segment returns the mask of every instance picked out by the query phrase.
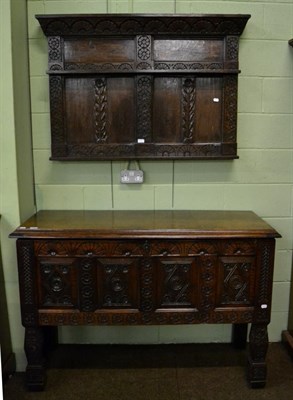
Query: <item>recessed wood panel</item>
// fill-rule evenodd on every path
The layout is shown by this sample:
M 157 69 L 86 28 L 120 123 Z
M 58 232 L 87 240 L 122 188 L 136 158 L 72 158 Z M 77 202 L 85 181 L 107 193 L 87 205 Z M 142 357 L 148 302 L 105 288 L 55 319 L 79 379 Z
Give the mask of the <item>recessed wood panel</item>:
M 163 142 L 173 143 L 180 142 L 181 112 L 181 79 L 178 77 L 167 76 L 169 77 L 161 77 L 155 78 L 154 83 L 153 115 L 153 135 L 158 143 L 165 143 Z
M 111 38 L 96 38 L 92 37 L 90 38 L 81 38 L 74 40 L 66 40 L 64 43 L 64 55 L 66 62 L 71 63 L 114 63 L 135 61 L 135 44 L 133 40 L 117 39 Z
M 38 298 L 39 308 L 57 308 L 57 307 L 66 309 L 69 308 L 76 308 L 78 300 L 77 289 L 77 272 L 76 259 L 70 258 L 43 258 L 39 260 L 37 272 L 39 285 L 38 286 Z
M 80 78 L 79 79 L 71 78 L 67 78 L 65 81 L 65 113 L 64 117 L 68 143 L 89 143 L 95 141 L 94 130 L 94 123 L 95 107 L 94 103 L 95 89 L 95 81 L 91 78 Z
M 255 289 L 254 285 L 255 275 L 255 257 L 237 257 L 221 257 L 219 261 L 218 290 L 217 288 L 218 296 L 217 303 L 219 307 L 228 307 L 234 305 L 244 306 L 245 305 L 254 305 L 254 299 Z
M 199 39 L 179 39 L 158 39 L 154 40 L 154 59 L 157 61 L 175 61 L 200 62 L 223 61 L 223 40 Z
M 111 77 L 107 78 L 107 127 L 108 133 L 107 138 L 107 142 L 116 143 L 132 143 L 135 139 L 135 119 L 136 115 L 135 108 L 135 85 L 134 80 L 130 77 L 118 76 L 120 77 Z
M 213 142 L 221 142 L 222 138 L 222 112 L 223 108 L 222 87 L 222 78 L 216 77 L 198 77 L 196 80 L 196 107 L 195 105 L 196 114 L 195 118 L 196 132 L 195 141 L 200 143 Z
M 156 265 L 157 274 L 156 279 L 158 297 L 157 300 L 157 305 L 158 309 L 188 308 L 195 309 L 198 305 L 198 298 L 199 294 L 196 270 L 196 266 L 195 259 L 191 258 L 170 258 L 158 259 Z
M 138 288 L 138 273 L 137 260 L 128 258 L 121 259 L 109 258 L 97 260 L 97 289 L 100 309 L 138 309 L 139 305 Z

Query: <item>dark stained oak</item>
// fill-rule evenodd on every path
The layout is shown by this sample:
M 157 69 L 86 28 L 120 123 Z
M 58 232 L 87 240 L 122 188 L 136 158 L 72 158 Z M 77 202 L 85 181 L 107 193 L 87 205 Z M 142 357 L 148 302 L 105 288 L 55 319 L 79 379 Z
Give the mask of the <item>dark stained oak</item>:
M 110 237 L 117 238 L 126 236 L 138 238 L 143 237 L 154 238 L 163 236 L 167 237 L 200 238 L 205 237 L 209 238 L 234 237 L 276 237 L 276 231 L 269 225 L 254 213 L 250 211 L 200 211 L 181 210 L 171 211 L 167 210 L 159 211 L 136 210 L 112 211 L 73 211 L 67 210 L 53 211 L 43 210 L 34 215 L 14 231 L 10 236 L 23 238 L 38 237 L 48 238 L 57 236 L 67 238 L 101 238 Z
M 275 238 L 281 237 L 272 227 L 252 212 L 246 211 L 40 211 L 15 230 L 10 236 L 17 239 L 18 264 L 22 320 L 25 331 L 25 350 L 28 362 L 26 376 L 29 390 L 43 390 L 45 383 L 44 354 L 56 341 L 56 327 L 64 325 L 162 325 L 212 323 L 228 323 L 233 325 L 233 342 L 236 348 L 246 347 L 247 324 L 251 323 L 248 348 L 248 381 L 252 387 L 264 387 L 266 379 L 267 326 L 270 320 Z M 50 343 L 50 335 L 55 342 Z
M 239 39 L 250 16 L 229 14 L 217 15 L 187 15 L 79 14 L 73 15 L 36 15 L 48 42 L 48 65 L 51 120 L 52 153 L 51 160 L 176 159 L 237 159 L 237 94 L 239 67 L 238 57 Z

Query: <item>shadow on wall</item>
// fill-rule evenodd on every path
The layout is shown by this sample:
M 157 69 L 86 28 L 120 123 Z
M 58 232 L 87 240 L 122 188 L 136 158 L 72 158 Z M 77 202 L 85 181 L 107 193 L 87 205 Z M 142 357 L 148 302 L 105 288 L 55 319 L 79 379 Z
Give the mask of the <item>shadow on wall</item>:
M 0 246 L 0 327 L 1 325 L 0 334 L 1 356 L 2 371 L 3 381 L 5 381 L 11 374 L 15 372 L 16 368 L 16 364 L 15 357 L 14 353 L 12 352 L 12 348 L 9 323 L 7 307 L 7 303 L 5 287 L 2 259 L 1 248 L 1 243 Z

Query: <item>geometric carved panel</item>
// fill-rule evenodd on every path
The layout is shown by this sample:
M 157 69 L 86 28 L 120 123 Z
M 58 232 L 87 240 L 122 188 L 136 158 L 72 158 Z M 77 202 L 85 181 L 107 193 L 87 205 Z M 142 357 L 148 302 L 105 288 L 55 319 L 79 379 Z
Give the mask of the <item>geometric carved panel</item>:
M 196 308 L 195 273 L 195 263 L 193 258 L 176 258 L 168 259 L 157 259 L 157 271 L 158 273 L 157 278 L 158 308 Z
M 254 265 L 255 261 L 253 257 L 222 257 L 219 264 L 220 268 L 220 278 L 218 282 L 220 290 L 219 300 L 219 304 L 224 305 L 235 304 L 244 305 L 249 305 L 253 303 L 254 279 Z

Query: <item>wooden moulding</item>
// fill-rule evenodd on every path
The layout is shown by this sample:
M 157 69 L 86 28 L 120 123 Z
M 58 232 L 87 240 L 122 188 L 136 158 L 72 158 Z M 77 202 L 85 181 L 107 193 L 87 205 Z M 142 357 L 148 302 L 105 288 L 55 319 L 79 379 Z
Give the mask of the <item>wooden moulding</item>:
M 238 60 L 239 37 L 251 15 L 143 15 L 106 14 L 102 15 L 40 15 L 36 16 L 48 40 L 48 65 L 51 118 L 52 160 L 107 160 L 130 159 L 237 159 L 236 125 L 237 121 L 237 79 L 239 71 Z

